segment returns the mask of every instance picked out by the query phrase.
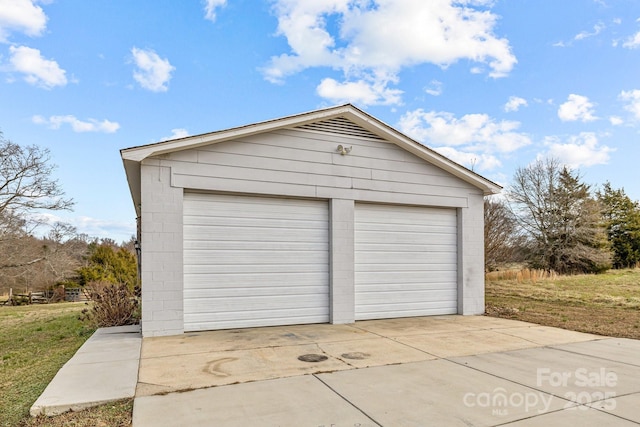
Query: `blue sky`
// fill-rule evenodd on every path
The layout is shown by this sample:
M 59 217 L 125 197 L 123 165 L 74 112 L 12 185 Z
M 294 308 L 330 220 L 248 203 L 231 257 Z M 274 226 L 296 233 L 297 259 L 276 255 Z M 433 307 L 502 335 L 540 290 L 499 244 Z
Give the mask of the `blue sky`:
M 635 200 L 640 199 L 640 183 L 638 177 L 640 113 L 640 3 L 636 0 L 252 0 L 135 0 L 0 0 L 0 129 L 6 138 L 22 145 L 33 144 L 50 149 L 61 186 L 77 202 L 73 212 L 58 212 L 51 218 L 65 220 L 91 236 L 125 240 L 135 231 L 135 215 L 118 150 L 180 136 L 198 134 L 350 102 L 439 152 L 501 184 L 508 185 L 515 169 L 543 156 L 552 156 L 579 170 L 587 183 L 598 185 L 608 180 Z

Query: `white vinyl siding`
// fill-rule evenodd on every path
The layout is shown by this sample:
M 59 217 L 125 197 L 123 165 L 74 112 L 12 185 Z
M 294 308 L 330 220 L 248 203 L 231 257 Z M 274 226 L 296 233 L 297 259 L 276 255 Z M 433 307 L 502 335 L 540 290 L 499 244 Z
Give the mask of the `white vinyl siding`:
M 337 198 L 372 202 L 456 207 L 466 207 L 469 192 L 480 192 L 471 185 L 391 143 L 379 140 L 357 138 L 300 129 L 282 129 L 270 133 L 250 136 L 170 154 L 161 160 L 161 164 L 171 165 L 171 182 L 173 186 L 197 190 L 209 190 L 294 197 L 330 199 Z M 342 155 L 336 150 L 339 145 L 353 148 L 348 155 Z
M 326 201 L 194 193 L 184 193 L 184 331 L 329 322 L 329 280 L 328 205 Z
M 457 310 L 457 219 L 455 210 L 421 207 L 356 203 L 355 212 L 355 320 L 448 314 L 455 314 Z

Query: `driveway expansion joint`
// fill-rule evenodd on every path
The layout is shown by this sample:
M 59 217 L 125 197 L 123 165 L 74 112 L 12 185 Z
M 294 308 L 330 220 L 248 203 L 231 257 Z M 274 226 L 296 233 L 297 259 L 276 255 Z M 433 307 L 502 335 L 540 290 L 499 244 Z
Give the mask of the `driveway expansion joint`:
M 342 394 L 335 389 L 320 378 L 319 379 L 318 374 L 312 374 L 314 378 L 320 382 L 332 392 L 338 396 L 344 401 L 361 413 L 379 427 L 383 427 L 383 425 L 375 420 L 370 414 L 368 414 L 363 410 L 354 404 Z

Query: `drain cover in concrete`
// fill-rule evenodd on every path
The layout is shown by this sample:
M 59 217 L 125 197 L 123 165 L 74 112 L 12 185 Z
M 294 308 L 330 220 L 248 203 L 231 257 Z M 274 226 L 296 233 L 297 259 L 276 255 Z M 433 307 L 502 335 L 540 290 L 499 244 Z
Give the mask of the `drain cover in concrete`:
M 312 354 L 306 354 L 298 357 L 298 360 L 306 362 L 319 362 L 324 361 L 328 359 L 328 357 L 324 355 Z
M 362 360 L 367 358 L 370 357 L 370 354 L 361 352 L 351 352 L 349 353 L 345 353 L 340 356 L 346 359 L 358 360 Z

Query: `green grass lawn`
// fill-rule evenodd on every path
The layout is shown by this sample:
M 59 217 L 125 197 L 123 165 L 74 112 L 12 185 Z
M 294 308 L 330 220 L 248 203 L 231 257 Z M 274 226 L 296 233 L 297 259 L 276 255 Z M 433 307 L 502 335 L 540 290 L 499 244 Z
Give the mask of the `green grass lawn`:
M 78 319 L 78 314 L 86 306 L 80 302 L 48 305 L 5 307 L 0 307 L 0 388 L 2 392 L 0 396 L 0 426 L 16 426 L 28 415 L 30 406 L 39 396 L 61 366 L 68 360 L 93 332 L 85 327 Z
M 629 269 L 625 270 L 612 270 L 603 274 L 591 275 L 562 276 L 541 280 L 486 280 L 486 298 L 487 314 L 495 316 L 516 319 L 551 326 L 602 335 L 640 339 L 640 269 Z
M 80 312 L 86 306 L 82 303 L 63 303 L 59 304 L 8 307 L 0 307 L 0 390 L 0 426 L 4 427 L 21 425 L 29 419 L 29 409 L 61 367 L 94 332 L 77 319 Z

